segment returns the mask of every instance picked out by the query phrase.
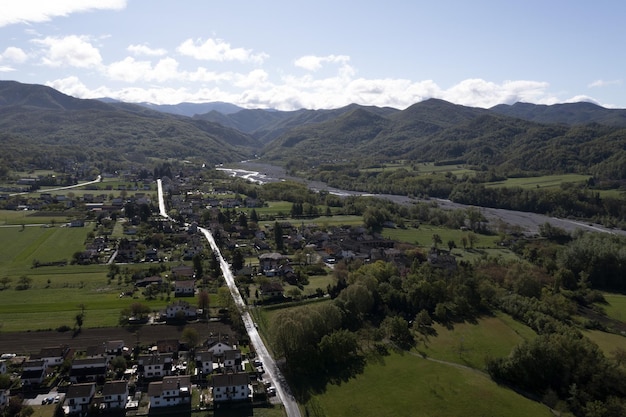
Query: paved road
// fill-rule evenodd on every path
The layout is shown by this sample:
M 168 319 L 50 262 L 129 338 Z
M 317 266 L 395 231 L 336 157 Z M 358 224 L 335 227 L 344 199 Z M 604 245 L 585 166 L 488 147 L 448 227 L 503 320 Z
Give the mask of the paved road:
M 247 308 L 247 306 L 240 294 L 235 282 L 234 276 L 229 265 L 223 257 L 212 235 L 208 229 L 203 228 L 199 228 L 209 243 L 219 260 L 221 269 L 230 292 L 241 314 L 246 330 L 258 356 L 263 364 L 264 369 L 274 383 L 277 394 L 284 406 L 288 417 L 301 417 L 300 410 L 298 404 L 290 390 L 287 382 L 272 356 L 271 356 L 259 334 Z M 162 182 L 158 178 L 157 185 L 160 215 L 170 219 L 166 212 L 163 195 Z
M 92 181 L 77 184 L 70 186 L 52 188 L 46 189 L 42 189 L 35 191 L 22 192 L 18 193 L 9 194 L 10 196 L 23 195 L 33 193 L 33 192 L 42 193 L 53 191 L 65 190 L 70 189 L 76 188 L 101 182 L 101 177 L 99 174 L 96 179 Z

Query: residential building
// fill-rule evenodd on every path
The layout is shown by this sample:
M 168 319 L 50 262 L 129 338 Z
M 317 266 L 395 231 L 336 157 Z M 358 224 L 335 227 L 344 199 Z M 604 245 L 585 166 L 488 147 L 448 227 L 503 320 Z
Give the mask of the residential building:
M 154 407 L 156 408 L 181 405 L 186 404 L 191 404 L 191 376 L 187 375 L 182 376 L 170 376 L 164 377 L 162 381 L 150 382 L 148 389 L 148 395 L 150 399 L 150 408 Z
M 176 280 L 174 283 L 174 293 L 175 297 L 193 297 L 195 293 L 195 280 Z
M 185 318 L 195 318 L 197 315 L 197 308 L 184 301 L 177 301 L 167 306 L 165 313 L 166 319 Z
M 243 372 L 239 373 L 232 373 L 218 374 L 213 376 L 212 386 L 213 398 L 215 403 L 242 401 L 246 401 L 250 400 L 252 391 L 248 374 Z
M 73 384 L 69 386 L 66 394 L 64 403 L 69 409 L 69 415 L 87 416 L 88 414 L 90 404 L 96 392 L 96 383 L 84 383 L 82 384 Z
M 228 371 L 238 372 L 243 371 L 242 360 L 242 355 L 240 349 L 232 349 L 224 351 L 223 360 L 223 367 Z
M 70 381 L 74 383 L 81 382 L 93 382 L 105 379 L 108 368 L 108 361 L 107 357 L 92 357 L 90 358 L 82 358 L 74 359 L 69 373 Z
M 53 367 L 62 365 L 64 361 L 70 350 L 69 345 L 63 345 L 55 347 L 50 347 L 42 348 L 38 354 L 31 356 L 31 359 L 40 359 L 44 361 L 46 367 Z
M 172 370 L 173 360 L 172 354 L 162 354 L 154 353 L 156 354 L 140 355 L 138 359 L 138 372 L 144 377 L 149 379 L 156 378 L 161 378 L 170 375 Z
M 22 384 L 26 385 L 41 384 L 45 377 L 45 372 L 47 368 L 43 359 L 37 359 L 35 360 L 29 360 L 24 362 L 21 377 Z
M 126 406 L 129 394 L 128 387 L 128 382 L 123 380 L 118 381 L 107 381 L 104 385 L 102 390 L 103 402 L 103 408 L 107 410 L 124 409 Z
M 195 352 L 196 368 L 200 374 L 207 375 L 213 372 L 214 361 L 213 360 L 213 353 L 208 350 L 198 350 Z

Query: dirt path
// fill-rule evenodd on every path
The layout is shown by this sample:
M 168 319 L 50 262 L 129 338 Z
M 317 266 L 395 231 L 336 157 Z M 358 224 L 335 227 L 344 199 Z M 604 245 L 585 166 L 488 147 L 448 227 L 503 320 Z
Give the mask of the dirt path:
M 41 331 L 6 333 L 0 333 L 0 353 L 13 353 L 19 355 L 27 355 L 39 352 L 43 347 L 52 347 L 66 344 L 76 350 L 83 350 L 90 346 L 94 346 L 110 340 L 123 340 L 126 346 L 132 347 L 137 343 L 144 345 L 154 344 L 157 340 L 172 339 L 181 339 L 183 326 L 161 324 L 159 325 L 147 325 L 124 328 L 120 327 L 84 329 L 74 337 L 73 332 Z M 199 323 L 188 323 L 187 326 L 195 328 L 199 333 L 201 341 L 205 341 L 210 335 L 227 335 L 232 339 L 233 333 L 230 326 L 219 322 Z

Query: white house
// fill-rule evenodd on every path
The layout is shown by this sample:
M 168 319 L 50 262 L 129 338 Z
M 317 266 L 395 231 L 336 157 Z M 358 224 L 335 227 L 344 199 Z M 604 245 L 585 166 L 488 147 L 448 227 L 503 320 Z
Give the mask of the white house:
M 170 376 L 164 377 L 162 381 L 152 382 L 149 384 L 148 391 L 148 395 L 150 399 L 150 408 L 155 407 L 155 408 L 173 406 L 191 403 L 191 376 L 187 375 L 182 376 Z
M 226 373 L 224 374 L 218 374 L 213 377 L 212 387 L 213 393 L 213 398 L 215 403 L 223 402 L 246 401 L 251 399 L 251 389 L 249 377 L 247 373 Z
M 121 381 L 107 381 L 104 385 L 102 391 L 103 400 L 102 404 L 104 405 L 101 407 L 107 410 L 118 409 L 125 409 L 129 394 L 127 381 L 119 380 Z
M 148 355 L 140 355 L 138 358 L 138 370 L 145 378 L 161 378 L 171 374 L 173 362 L 173 354 L 150 354 Z
M 207 375 L 213 372 L 213 353 L 207 350 L 197 350 L 195 354 L 196 365 L 196 369 L 202 374 Z
M 63 345 L 56 347 L 47 347 L 40 350 L 39 354 L 31 356 L 31 359 L 40 359 L 44 361 L 46 367 L 53 367 L 62 365 L 70 349 L 68 345 Z
M 225 351 L 229 350 L 233 350 L 233 346 L 230 345 L 220 341 L 216 342 L 213 342 L 209 344 L 208 351 L 209 351 L 215 356 L 219 356 L 219 357 L 223 356 Z
M 195 293 L 195 280 L 176 280 L 174 283 L 174 291 L 175 297 L 193 297 Z
M 197 308 L 184 301 L 178 301 L 171 304 L 166 307 L 165 315 L 167 319 L 172 319 L 177 318 L 181 315 L 186 318 L 193 318 L 197 316 Z
M 237 349 L 233 349 L 224 351 L 223 362 L 223 366 L 226 370 L 231 371 L 240 372 L 238 371 L 243 371 L 241 350 Z
M 69 409 L 69 414 L 76 414 L 79 416 L 88 416 L 89 406 L 95 394 L 96 388 L 96 383 L 85 383 L 83 384 L 73 384 L 69 386 L 65 398 L 65 404 Z
M 105 378 L 108 368 L 108 359 L 105 357 L 93 357 L 91 358 L 82 358 L 74 359 L 69 373 L 70 381 L 74 383 L 89 381 L 96 381 L 100 378 Z
M 45 365 L 45 361 L 41 359 L 37 360 L 29 360 L 24 363 L 21 376 L 22 383 L 25 385 L 36 384 L 41 384 L 45 377 L 45 372 L 47 368 Z

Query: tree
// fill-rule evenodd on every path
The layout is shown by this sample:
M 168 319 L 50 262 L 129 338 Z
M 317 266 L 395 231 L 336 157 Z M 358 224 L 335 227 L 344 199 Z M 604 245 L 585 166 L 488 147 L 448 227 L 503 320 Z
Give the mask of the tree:
M 202 279 L 203 275 L 204 275 L 202 254 L 195 254 L 192 259 L 193 263 L 194 270 L 196 274 L 196 278 L 201 279 Z
M 199 344 L 200 338 L 198 331 L 195 328 L 186 326 L 183 330 L 181 337 L 181 340 L 186 344 L 189 349 L 193 351 L 198 344 Z
M 442 239 L 439 234 L 436 234 L 436 233 L 432 235 L 433 248 L 437 249 L 439 244 L 442 244 Z
M 80 312 L 76 314 L 75 318 L 76 326 L 77 327 L 79 332 L 81 330 L 84 323 L 85 313 L 85 307 L 84 303 L 79 305 Z
M 15 288 L 17 289 L 15 290 L 24 290 L 29 289 L 32 283 L 32 279 L 25 275 L 22 275 L 18 280 L 18 284 Z
M 258 223 L 259 219 L 258 215 L 255 209 L 252 209 L 251 213 L 250 214 L 250 220 L 255 223 Z
M 202 289 L 198 294 L 198 308 L 202 309 L 204 317 L 208 317 L 208 311 L 210 299 L 209 294 L 206 290 Z
M 452 249 L 456 248 L 456 244 L 454 240 L 450 239 L 452 240 L 448 240 L 447 245 L 451 253 Z
M 6 276 L 5 276 L 1 278 L 0 279 L 0 285 L 2 286 L 1 290 L 7 289 L 12 281 L 12 279 Z
M 413 345 L 415 341 L 409 329 L 408 321 L 399 316 L 387 316 L 381 324 L 381 328 L 385 331 L 386 335 L 391 341 L 396 343 L 400 347 L 404 349 L 410 349 Z
M 232 268 L 235 273 L 243 268 L 245 261 L 245 260 L 244 256 L 242 252 L 239 248 L 235 248 L 233 251 L 232 258 Z
M 279 222 L 275 222 L 274 227 L 274 238 L 277 250 L 281 252 L 284 248 L 283 233 L 283 229 Z

